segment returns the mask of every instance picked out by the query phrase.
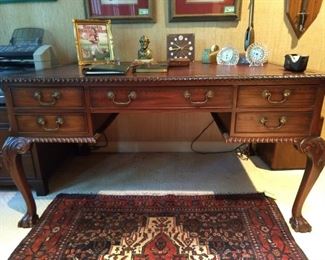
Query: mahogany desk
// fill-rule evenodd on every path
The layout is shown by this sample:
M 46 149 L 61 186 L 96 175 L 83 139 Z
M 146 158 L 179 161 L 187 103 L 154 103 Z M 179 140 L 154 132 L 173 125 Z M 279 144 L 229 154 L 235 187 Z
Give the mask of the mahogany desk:
M 282 67 L 268 64 L 263 67 L 227 66 L 193 63 L 188 67 L 171 68 L 168 73 L 133 74 L 130 70 L 126 76 L 83 76 L 79 67 L 75 65 L 61 67 L 18 76 L 8 76 L 0 81 L 5 92 L 11 129 L 11 137 L 8 137 L 3 147 L 4 163 L 9 170 L 16 185 L 23 196 L 27 207 L 27 212 L 19 223 L 19 227 L 30 227 L 37 222 L 36 205 L 21 165 L 21 155 L 27 152 L 34 143 L 95 143 L 99 135 L 114 119 L 118 114 L 124 112 L 175 111 L 210 112 L 222 132 L 226 142 L 273 143 L 291 143 L 308 156 L 306 168 L 292 210 L 291 226 L 298 232 L 309 232 L 311 227 L 302 215 L 302 207 L 307 196 L 318 177 L 325 163 L 325 142 L 319 135 L 322 126 L 321 111 L 325 87 L 325 74 L 305 73 L 293 73 L 284 71 Z

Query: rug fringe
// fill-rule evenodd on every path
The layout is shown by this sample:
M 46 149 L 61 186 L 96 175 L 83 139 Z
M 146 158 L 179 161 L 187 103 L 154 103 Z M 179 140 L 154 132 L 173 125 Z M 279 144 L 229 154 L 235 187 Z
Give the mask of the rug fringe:
M 78 198 L 84 196 L 90 197 L 103 196 L 117 196 L 115 197 L 124 196 L 130 196 L 128 197 L 137 196 L 192 196 L 209 196 L 220 197 L 227 196 L 230 200 L 231 198 L 236 199 L 259 198 L 266 197 L 275 200 L 271 197 L 267 196 L 264 192 L 260 192 L 234 193 L 218 193 L 211 191 L 120 191 L 100 191 L 97 193 L 61 193 L 56 196 L 59 197 L 63 197 Z

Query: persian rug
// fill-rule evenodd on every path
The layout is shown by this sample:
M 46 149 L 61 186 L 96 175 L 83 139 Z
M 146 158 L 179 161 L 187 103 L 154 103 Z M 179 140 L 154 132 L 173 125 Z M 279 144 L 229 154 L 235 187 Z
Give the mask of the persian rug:
M 156 196 L 120 196 L 69 194 L 60 194 L 55 198 L 42 215 L 39 222 L 23 240 L 11 255 L 9 259 L 73 259 L 124 260 L 128 259 L 142 260 L 229 259 L 307 259 L 305 255 L 295 242 L 274 200 L 262 194 L 180 196 L 176 195 Z

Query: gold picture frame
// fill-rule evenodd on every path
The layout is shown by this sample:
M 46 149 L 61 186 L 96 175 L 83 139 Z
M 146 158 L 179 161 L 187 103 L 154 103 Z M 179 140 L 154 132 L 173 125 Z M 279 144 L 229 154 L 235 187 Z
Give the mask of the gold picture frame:
M 77 53 L 78 61 L 78 65 L 100 64 L 104 64 L 113 63 L 115 59 L 114 50 L 113 37 L 111 29 L 111 20 L 83 19 L 73 19 L 75 41 Z

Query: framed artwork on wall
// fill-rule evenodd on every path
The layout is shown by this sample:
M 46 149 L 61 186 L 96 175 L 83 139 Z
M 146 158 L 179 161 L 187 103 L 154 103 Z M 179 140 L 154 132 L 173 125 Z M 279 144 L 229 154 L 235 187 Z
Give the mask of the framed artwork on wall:
M 240 16 L 241 0 L 169 0 L 169 22 L 180 22 L 187 21 L 191 22 L 196 21 L 232 21 L 239 20 Z
M 99 64 L 105 64 L 114 62 L 115 59 L 114 52 L 113 38 L 111 30 L 111 20 L 95 20 L 89 19 L 81 20 L 73 19 L 74 29 L 74 34 L 75 38 L 78 61 L 78 65 Z
M 0 4 L 5 3 L 18 3 L 33 2 L 45 2 L 58 1 L 56 0 L 0 0 Z
M 86 12 L 86 17 L 94 19 L 110 19 L 114 23 L 136 23 L 155 22 L 154 15 L 154 0 L 84 0 Z

